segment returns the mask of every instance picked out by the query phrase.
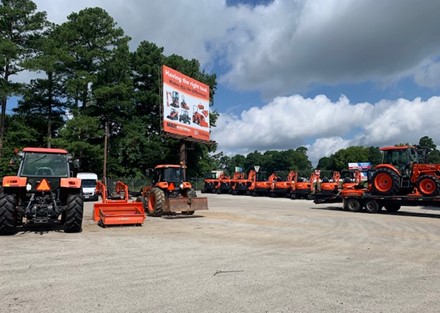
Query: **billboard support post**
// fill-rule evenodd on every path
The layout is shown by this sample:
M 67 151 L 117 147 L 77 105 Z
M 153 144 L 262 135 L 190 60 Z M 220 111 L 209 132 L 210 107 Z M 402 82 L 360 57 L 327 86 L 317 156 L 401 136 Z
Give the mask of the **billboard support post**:
M 183 173 L 183 180 L 186 181 L 186 171 L 187 153 L 187 148 L 185 140 L 181 140 L 180 143 L 180 152 L 179 150 L 180 158 L 180 164 L 182 165 Z

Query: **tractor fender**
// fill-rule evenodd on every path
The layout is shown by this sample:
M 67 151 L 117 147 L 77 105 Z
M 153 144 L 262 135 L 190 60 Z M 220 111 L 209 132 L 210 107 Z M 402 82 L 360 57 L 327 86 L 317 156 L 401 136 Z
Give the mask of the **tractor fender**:
M 60 187 L 63 188 L 81 188 L 81 179 L 77 178 L 61 178 L 60 181 Z
M 3 179 L 2 186 L 5 187 L 25 187 L 27 182 L 27 178 L 26 177 L 10 176 L 5 176 Z
M 390 164 L 380 164 L 375 167 L 375 170 L 382 168 L 387 168 L 395 172 L 400 176 L 401 175 L 399 171 L 394 165 Z

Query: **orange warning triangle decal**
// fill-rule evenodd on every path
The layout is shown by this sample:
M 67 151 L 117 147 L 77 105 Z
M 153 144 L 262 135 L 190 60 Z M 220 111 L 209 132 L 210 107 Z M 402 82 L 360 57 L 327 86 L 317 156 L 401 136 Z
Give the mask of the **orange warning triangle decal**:
M 49 184 L 47 180 L 45 179 L 43 179 L 38 185 L 36 189 L 38 190 L 36 191 L 50 191 L 51 189 Z

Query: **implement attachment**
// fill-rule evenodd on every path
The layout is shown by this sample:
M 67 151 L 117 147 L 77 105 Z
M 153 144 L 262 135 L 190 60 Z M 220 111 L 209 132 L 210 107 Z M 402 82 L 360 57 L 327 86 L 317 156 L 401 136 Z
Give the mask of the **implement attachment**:
M 185 197 L 181 197 L 177 198 L 167 198 L 165 201 L 164 212 L 188 212 L 200 210 L 208 210 L 208 206 L 207 197 L 195 197 L 191 198 Z
M 116 184 L 116 192 L 119 197 L 112 197 L 109 199 L 107 195 L 107 187 L 102 182 L 98 181 L 96 187 L 98 193 L 101 193 L 102 203 L 94 203 L 93 220 L 104 226 L 109 225 L 124 225 L 128 224 L 133 225 L 142 225 L 145 219 L 145 213 L 141 202 L 129 202 L 128 186 L 119 180 Z

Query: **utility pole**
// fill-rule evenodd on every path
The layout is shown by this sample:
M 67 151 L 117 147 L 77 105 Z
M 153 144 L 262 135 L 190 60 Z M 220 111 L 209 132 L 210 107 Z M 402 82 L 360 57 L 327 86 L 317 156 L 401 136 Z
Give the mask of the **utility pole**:
M 105 123 L 105 127 L 104 144 L 104 154 L 103 173 L 103 182 L 106 186 L 107 184 L 107 163 L 108 139 L 109 135 L 108 126 L 108 121 L 106 121 Z

